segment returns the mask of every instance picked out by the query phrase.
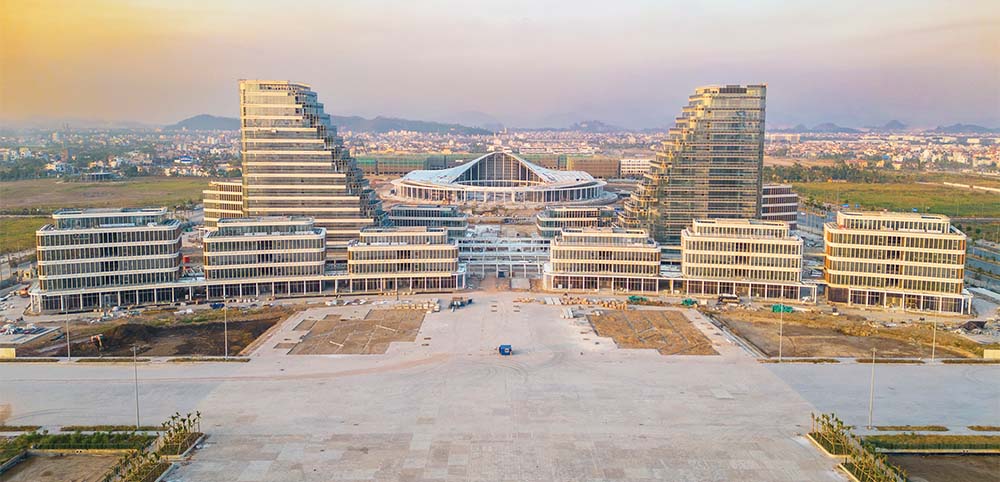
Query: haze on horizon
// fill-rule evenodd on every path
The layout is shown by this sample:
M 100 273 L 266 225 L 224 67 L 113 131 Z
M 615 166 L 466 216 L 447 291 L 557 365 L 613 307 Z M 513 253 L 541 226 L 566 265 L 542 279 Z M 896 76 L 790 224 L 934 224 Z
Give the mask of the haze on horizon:
M 0 119 L 7 122 L 71 118 L 170 123 L 198 113 L 238 116 L 237 78 L 285 78 L 313 85 L 329 113 L 341 115 L 386 116 L 476 124 L 491 120 L 518 127 L 561 126 L 590 118 L 631 128 L 669 126 L 696 85 L 762 82 L 768 83 L 768 122 L 770 126 L 830 121 L 849 126 L 878 125 L 892 119 L 927 127 L 958 122 L 1000 126 L 1000 7 L 994 0 L 938 1 L 725 1 L 706 4 L 670 0 L 616 2 L 512 0 L 501 2 L 375 0 L 331 2 L 300 0 L 290 9 L 285 2 L 157 0 L 132 1 L 6 0 L 0 8 Z

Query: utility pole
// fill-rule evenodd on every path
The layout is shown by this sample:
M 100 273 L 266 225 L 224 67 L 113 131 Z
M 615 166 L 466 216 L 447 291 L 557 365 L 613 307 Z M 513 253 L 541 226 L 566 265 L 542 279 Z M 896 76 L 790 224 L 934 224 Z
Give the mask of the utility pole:
M 70 338 L 69 321 L 68 318 L 65 322 L 65 333 L 66 339 L 67 357 L 68 361 L 72 362 L 71 355 L 71 345 Z
M 224 359 L 228 359 L 228 305 L 223 306 L 224 314 Z
M 873 429 L 873 408 L 874 400 L 875 378 L 876 348 L 873 348 L 872 353 L 871 373 L 869 405 L 868 424 L 867 428 L 870 430 Z
M 136 422 L 136 430 L 138 431 L 140 427 L 139 402 L 138 372 L 137 371 L 137 346 L 132 345 L 133 358 L 134 376 L 135 398 Z

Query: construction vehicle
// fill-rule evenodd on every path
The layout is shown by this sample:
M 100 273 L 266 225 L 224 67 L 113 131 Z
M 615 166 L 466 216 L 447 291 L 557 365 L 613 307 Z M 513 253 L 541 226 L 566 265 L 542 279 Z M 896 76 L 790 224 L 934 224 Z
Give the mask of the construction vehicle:
M 697 306 L 698 304 L 697 300 L 691 298 L 687 298 L 682 301 L 682 306 L 688 307 Z

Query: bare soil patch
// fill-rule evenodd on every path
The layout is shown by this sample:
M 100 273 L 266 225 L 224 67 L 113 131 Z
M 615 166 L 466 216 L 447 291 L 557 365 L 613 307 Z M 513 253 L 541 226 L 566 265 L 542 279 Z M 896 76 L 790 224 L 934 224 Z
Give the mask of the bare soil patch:
M 1000 480 L 1000 455 L 940 455 L 892 454 L 888 456 L 890 463 L 898 466 L 907 472 L 911 481 L 946 482 L 975 482 L 996 481 Z
M 139 346 L 138 354 L 144 356 L 220 356 L 224 355 L 226 325 L 222 320 L 223 314 L 217 310 L 209 311 L 202 310 L 191 316 L 178 317 L 170 313 L 163 315 L 151 314 L 114 323 L 84 326 L 79 329 L 71 328 L 73 357 L 120 356 L 132 356 L 131 346 Z M 230 311 L 228 318 L 228 335 L 229 355 L 236 355 L 270 328 L 290 314 L 288 309 L 268 308 L 255 311 L 243 312 Z M 50 339 L 27 344 L 18 351 L 25 356 L 65 355 L 65 340 L 54 341 Z M 100 343 L 91 340 L 92 335 L 102 335 Z
M 0 481 L 5 482 L 98 482 L 119 457 L 115 455 L 52 455 L 31 453 L 28 457 L 17 464 L 9 471 L 0 476 Z
M 597 315 L 591 315 L 587 317 L 598 336 L 613 338 L 617 345 L 622 348 L 656 349 L 661 355 L 718 355 L 712 347 L 711 341 L 679 311 L 633 310 L 626 311 L 610 310 Z
M 861 317 L 853 316 L 834 316 L 817 313 L 797 313 L 784 314 L 782 333 L 782 355 L 788 357 L 871 357 L 871 349 L 876 348 L 878 358 L 928 358 L 931 354 L 932 326 L 912 324 L 888 327 L 870 323 Z M 720 321 L 724 323 L 734 332 L 770 356 L 778 356 L 779 316 L 770 312 L 748 311 L 730 311 L 712 314 Z M 973 342 L 957 335 L 939 330 L 937 334 L 936 357 L 963 357 L 976 356 L 975 349 L 983 350 Z
M 288 353 L 293 355 L 300 354 L 384 354 L 390 343 L 402 341 L 409 342 L 414 341 L 423 321 L 425 313 L 419 310 L 382 309 L 369 311 L 363 319 L 350 319 L 342 318 L 338 315 L 330 315 L 321 320 L 317 320 L 309 329 L 309 333 Z

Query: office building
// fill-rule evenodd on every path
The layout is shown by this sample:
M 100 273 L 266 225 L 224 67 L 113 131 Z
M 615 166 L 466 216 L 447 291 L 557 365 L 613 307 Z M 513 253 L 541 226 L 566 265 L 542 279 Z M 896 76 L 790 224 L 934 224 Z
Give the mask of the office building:
M 467 266 L 468 271 L 481 276 L 492 275 L 499 278 L 514 277 L 533 277 L 541 274 L 543 266 L 549 259 L 550 239 L 536 236 L 523 236 L 503 235 L 498 229 L 485 225 L 478 225 L 471 228 L 469 236 L 457 240 L 460 262 Z
M 543 288 L 552 291 L 595 291 L 604 290 L 635 293 L 658 293 L 660 280 L 660 246 L 643 230 L 630 230 L 615 228 L 566 228 L 551 241 L 549 262 L 544 265 Z
M 368 228 L 361 231 L 359 239 L 351 242 L 348 247 L 346 271 L 334 273 L 329 279 L 333 281 L 335 293 L 434 292 L 452 291 L 465 288 L 465 267 L 459 263 L 457 245 L 449 240 L 446 228 L 407 227 L 390 227 L 386 228 Z
M 553 206 L 539 212 L 536 216 L 536 226 L 540 235 L 547 238 L 555 237 L 564 228 L 611 227 L 617 219 L 616 212 L 611 206 L 596 206 L 592 207 L 582 206 Z
M 603 179 L 613 179 L 621 177 L 620 170 L 619 160 L 599 157 L 568 157 L 566 164 L 567 170 L 574 171 L 582 171 L 587 173 L 596 178 Z
M 785 184 L 763 184 L 762 189 L 761 214 L 760 218 L 764 220 L 773 221 L 782 221 L 788 223 L 790 230 L 797 230 L 797 220 L 799 209 L 799 196 L 794 191 L 791 185 Z
M 178 283 L 182 275 L 181 226 L 177 220 L 169 218 L 165 208 L 144 208 L 140 209 L 63 209 L 52 214 L 52 222 L 36 231 L 36 251 L 38 263 L 38 285 L 31 290 L 33 312 L 68 312 L 173 302 L 192 298 L 193 293 L 188 286 Z
M 244 215 L 248 217 L 289 216 L 313 218 L 316 226 L 326 230 L 328 262 L 339 263 L 346 261 L 347 243 L 357 238 L 362 228 L 386 223 L 380 202 L 368 185 L 354 159 L 350 157 L 317 96 L 307 85 L 285 81 L 241 80 L 239 84 L 241 108 L 241 134 L 242 138 Z
M 457 206 L 449 205 L 411 205 L 400 204 L 391 207 L 387 212 L 392 225 L 400 227 L 422 226 L 430 228 L 439 227 L 447 228 L 450 240 L 464 237 L 468 228 L 468 215 L 461 211 Z
M 628 158 L 619 160 L 620 176 L 624 178 L 642 178 L 649 170 L 653 159 L 641 158 Z
M 692 226 L 682 232 L 681 269 L 685 293 L 689 295 L 717 295 L 726 294 L 756 298 L 816 301 L 816 284 L 804 283 L 802 279 L 803 242 L 801 238 L 790 235 L 787 223 L 780 221 L 767 221 L 752 219 L 705 219 L 693 221 Z
M 936 214 L 840 211 L 835 222 L 824 225 L 826 294 L 829 301 L 872 307 L 946 313 L 971 313 L 971 296 L 964 288 L 964 274 L 967 237 L 951 225 L 949 217 Z
M 279 296 L 313 294 L 321 294 L 326 257 L 326 234 L 324 228 L 315 227 L 312 218 L 282 217 L 258 217 L 254 218 L 225 218 L 219 221 L 217 230 L 207 233 L 204 238 L 204 271 L 210 298 L 226 298 L 244 296 Z
M 621 224 L 625 227 L 647 229 L 654 238 L 668 249 L 666 254 L 676 256 L 682 231 L 695 219 L 720 218 L 758 218 L 760 214 L 761 178 L 764 138 L 766 86 L 762 85 L 700 87 L 689 99 L 661 151 L 631 197 L 625 203 Z
M 227 218 L 243 218 L 243 187 L 241 181 L 211 181 L 208 189 L 203 191 L 204 220 L 204 226 L 207 231 L 214 231 L 219 220 Z

